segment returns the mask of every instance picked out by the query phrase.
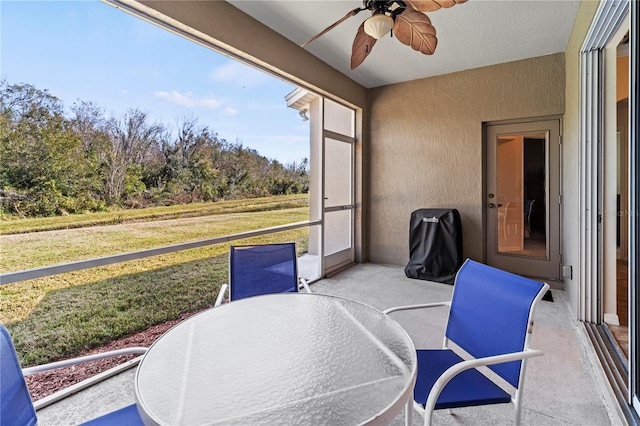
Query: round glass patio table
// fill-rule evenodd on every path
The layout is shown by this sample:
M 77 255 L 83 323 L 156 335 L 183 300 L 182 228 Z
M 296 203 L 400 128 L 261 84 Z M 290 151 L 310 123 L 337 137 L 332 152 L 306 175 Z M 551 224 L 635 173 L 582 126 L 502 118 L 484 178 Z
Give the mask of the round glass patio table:
M 397 322 L 374 308 L 351 300 L 326 295 L 286 293 L 254 297 L 231 302 L 196 315 L 171 328 L 149 348 L 138 368 L 135 380 L 135 391 L 138 409 L 145 424 L 179 425 L 224 424 L 278 424 L 331 425 L 386 424 L 395 418 L 406 405 L 411 406 L 417 367 L 416 353 L 411 339 Z

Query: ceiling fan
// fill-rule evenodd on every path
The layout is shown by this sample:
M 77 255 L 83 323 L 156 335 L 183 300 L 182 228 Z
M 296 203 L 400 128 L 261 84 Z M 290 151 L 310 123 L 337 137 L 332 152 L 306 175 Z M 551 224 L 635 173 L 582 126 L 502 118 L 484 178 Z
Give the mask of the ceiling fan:
M 435 11 L 441 8 L 448 8 L 465 2 L 468 0 L 392 0 L 388 1 L 372 0 L 363 0 L 363 7 L 353 9 L 340 19 L 300 46 L 303 47 L 325 34 L 349 18 L 365 10 L 371 11 L 371 16 L 364 21 L 358 29 L 353 43 L 350 67 L 353 70 L 363 62 L 371 51 L 377 40 L 391 31 L 400 42 L 428 56 L 434 53 L 437 45 L 436 31 L 427 15 L 422 13 Z

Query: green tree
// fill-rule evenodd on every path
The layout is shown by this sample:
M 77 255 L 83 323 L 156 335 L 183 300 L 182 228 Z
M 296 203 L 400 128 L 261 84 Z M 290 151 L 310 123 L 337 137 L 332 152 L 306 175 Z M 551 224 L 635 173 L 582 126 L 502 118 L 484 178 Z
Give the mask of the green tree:
M 187 199 L 191 202 L 215 200 L 219 194 L 218 170 L 214 166 L 217 156 L 218 158 L 221 144 L 216 134 L 211 132 L 206 126 L 199 126 L 196 119 L 185 119 L 179 125 L 176 140 L 172 143 L 166 142 L 163 146 L 162 150 L 165 157 L 165 168 L 163 174 L 165 178 L 169 183 L 175 198 Z
M 0 112 L 2 116 L 2 131 L 0 135 L 0 184 L 5 191 L 13 191 L 14 197 L 8 197 L 9 210 L 30 215 L 47 215 L 101 208 L 100 202 L 93 194 L 98 184 L 94 171 L 85 156 L 80 137 L 73 130 L 69 122 L 62 113 L 63 107 L 59 99 L 47 92 L 25 84 L 8 85 L 4 81 L 0 85 Z
M 174 137 L 167 132 L 164 125 L 150 122 L 147 113 L 132 108 L 121 116 L 106 118 L 102 109 L 93 102 L 78 101 L 72 105 L 70 118 L 64 116 L 64 106 L 60 100 L 46 91 L 27 84 L 9 84 L 3 80 L 0 84 L 0 189 L 5 210 L 26 215 L 48 215 L 99 209 L 113 205 L 143 207 L 153 204 L 181 203 L 309 192 L 308 160 L 287 165 L 263 156 L 239 142 L 229 143 L 207 127 L 199 125 L 196 118 L 182 120 Z
M 133 165 L 142 165 L 151 160 L 152 154 L 159 153 L 159 147 L 165 131 L 162 125 L 148 123 L 148 114 L 136 109 L 131 109 L 120 119 L 113 118 L 108 121 L 107 127 L 109 136 L 109 142 L 101 154 L 101 160 L 103 167 L 104 188 L 106 200 L 111 204 L 119 204 L 126 193 L 127 184 L 133 177 L 127 175 L 138 171 Z

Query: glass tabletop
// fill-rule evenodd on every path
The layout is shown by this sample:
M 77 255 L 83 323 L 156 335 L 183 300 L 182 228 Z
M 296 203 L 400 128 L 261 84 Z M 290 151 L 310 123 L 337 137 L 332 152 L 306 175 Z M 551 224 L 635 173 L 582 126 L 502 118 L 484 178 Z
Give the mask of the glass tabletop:
M 385 423 L 393 419 L 402 409 L 412 392 L 417 366 L 414 346 L 405 331 L 392 319 L 369 306 L 346 299 L 316 294 L 277 294 L 238 300 L 201 313 L 174 327 L 153 344 L 141 362 L 136 375 L 136 396 L 144 421 L 153 424 L 189 425 L 202 424 L 342 424 Z

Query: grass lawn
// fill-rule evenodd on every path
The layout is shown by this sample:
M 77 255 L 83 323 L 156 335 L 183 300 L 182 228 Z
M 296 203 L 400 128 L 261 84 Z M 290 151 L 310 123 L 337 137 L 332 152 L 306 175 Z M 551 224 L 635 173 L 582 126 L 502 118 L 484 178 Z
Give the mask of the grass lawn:
M 142 209 L 122 210 L 52 217 L 23 219 L 6 216 L 0 216 L 0 235 L 77 228 L 125 223 L 136 221 L 146 221 L 215 215 L 239 212 L 250 212 L 265 211 L 308 206 L 308 194 L 297 194 L 299 195 L 276 196 L 237 200 L 146 208 Z
M 220 286 L 227 281 L 228 257 L 228 243 L 169 254 L 0 286 L 0 320 L 11 332 L 20 359 L 24 366 L 37 364 L 75 355 L 83 350 L 102 345 L 112 340 L 178 317 L 181 313 L 212 306 Z M 307 207 L 256 212 L 249 202 L 249 212 L 190 217 L 180 216 L 173 220 L 126 221 L 118 225 L 81 228 L 69 225 L 69 230 L 0 236 L 1 249 L 0 270 L 5 272 L 183 242 L 208 238 L 306 220 L 309 216 Z M 299 252 L 306 252 L 308 244 L 308 229 L 304 228 L 236 242 L 233 244 L 297 241 Z M 232 208 L 241 210 L 239 203 Z

